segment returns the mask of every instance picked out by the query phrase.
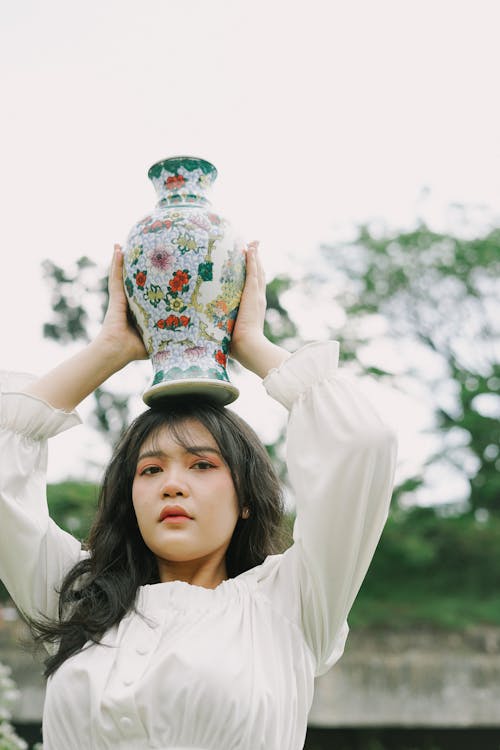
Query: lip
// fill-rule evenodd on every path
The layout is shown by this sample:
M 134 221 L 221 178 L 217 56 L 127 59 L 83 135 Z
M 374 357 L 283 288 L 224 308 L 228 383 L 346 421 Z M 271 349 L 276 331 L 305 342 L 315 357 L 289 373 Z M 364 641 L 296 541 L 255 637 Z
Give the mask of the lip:
M 165 520 L 169 522 L 181 522 L 185 520 L 192 520 L 192 518 L 182 506 L 176 505 L 174 506 L 168 506 L 163 509 L 160 514 L 159 521 L 161 522 Z

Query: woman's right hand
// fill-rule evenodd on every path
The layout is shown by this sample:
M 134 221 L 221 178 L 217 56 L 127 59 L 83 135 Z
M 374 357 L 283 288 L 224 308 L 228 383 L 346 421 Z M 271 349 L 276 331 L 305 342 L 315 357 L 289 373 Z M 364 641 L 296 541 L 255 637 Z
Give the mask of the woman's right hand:
M 145 359 L 149 357 L 138 330 L 131 321 L 123 283 L 123 252 L 120 244 L 115 244 L 113 257 L 108 279 L 109 302 L 102 326 L 95 343 L 104 346 L 110 357 L 120 359 L 121 367 L 134 360 Z
M 109 303 L 100 332 L 86 347 L 31 384 L 25 392 L 44 400 L 55 408 L 70 411 L 115 373 L 134 360 L 147 358 L 148 356 L 140 335 L 128 317 L 128 305 L 122 280 L 123 256 L 119 245 L 115 245 L 115 250 L 109 276 Z

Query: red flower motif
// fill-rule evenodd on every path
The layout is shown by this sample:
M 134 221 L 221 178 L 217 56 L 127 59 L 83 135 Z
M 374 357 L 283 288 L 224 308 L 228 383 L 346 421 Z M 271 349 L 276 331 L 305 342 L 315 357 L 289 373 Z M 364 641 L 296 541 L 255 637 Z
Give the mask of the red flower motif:
M 175 277 L 169 282 L 169 286 L 172 291 L 177 292 L 181 290 L 183 285 L 181 281 L 177 278 Z
M 181 188 L 184 184 L 185 180 L 183 176 L 179 175 L 175 175 L 167 178 L 165 182 L 165 186 L 170 190 L 177 189 Z
M 234 323 L 236 322 L 232 319 L 228 319 L 227 324 L 227 331 L 230 335 L 231 334 L 234 328 Z
M 179 326 L 180 322 L 178 317 L 174 315 L 170 315 L 164 320 L 166 327 L 171 328 L 175 328 Z
M 177 292 L 181 291 L 189 282 L 189 275 L 187 272 L 178 270 L 173 277 L 169 282 L 169 286 L 172 291 Z
M 167 220 L 163 222 L 163 226 L 168 229 L 171 228 L 173 222 L 171 220 Z
M 217 350 L 215 354 L 215 358 L 217 362 L 221 365 L 225 367 L 226 365 L 227 358 L 225 354 L 220 350 Z
M 163 225 L 163 222 L 157 220 L 151 224 L 147 229 L 148 232 L 151 232 L 162 229 Z
M 146 272 L 140 271 L 135 276 L 136 283 L 138 287 L 138 288 L 143 289 L 145 285 L 147 277 L 147 273 Z
M 183 325 L 181 326 L 187 327 L 190 321 L 190 318 L 187 316 L 183 315 L 181 316 L 180 317 L 180 323 Z
M 161 319 L 156 322 L 156 327 L 161 329 L 165 328 L 165 323 L 166 321 L 162 319 Z

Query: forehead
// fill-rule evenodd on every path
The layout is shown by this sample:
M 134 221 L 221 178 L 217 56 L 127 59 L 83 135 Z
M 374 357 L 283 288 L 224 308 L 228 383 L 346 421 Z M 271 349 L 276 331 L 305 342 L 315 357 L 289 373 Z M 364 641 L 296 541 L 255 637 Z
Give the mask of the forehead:
M 171 426 L 164 425 L 156 430 L 147 437 L 141 445 L 141 449 L 155 449 L 167 445 L 180 445 L 185 447 L 194 446 L 200 446 L 211 447 L 218 449 L 217 442 L 208 429 L 200 422 L 193 418 L 187 418 Z

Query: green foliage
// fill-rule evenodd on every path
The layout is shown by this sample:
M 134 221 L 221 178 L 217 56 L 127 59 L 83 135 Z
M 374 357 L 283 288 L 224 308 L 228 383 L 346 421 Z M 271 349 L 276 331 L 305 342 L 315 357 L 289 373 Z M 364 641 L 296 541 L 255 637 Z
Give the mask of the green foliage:
M 323 248 L 336 276 L 332 301 L 345 312 L 345 325 L 333 333 L 340 341 L 344 359 L 356 361 L 363 372 L 390 379 L 396 386 L 408 381 L 408 376 L 428 386 L 429 398 L 433 399 L 437 434 L 441 435 L 442 449 L 430 460 L 449 463 L 464 475 L 470 486 L 469 503 L 472 509 L 484 509 L 500 515 L 500 423 L 498 419 L 500 380 L 500 229 L 494 229 L 479 237 L 466 239 L 434 232 L 421 222 L 414 231 L 399 233 L 386 232 L 378 237 L 365 225 L 358 228 L 358 237 L 350 244 Z M 377 337 L 393 343 L 393 351 L 399 351 L 405 344 L 413 346 L 412 359 L 398 377 L 393 377 L 375 357 L 373 326 L 382 331 Z M 421 477 L 412 477 L 410 491 L 421 485 Z M 395 498 L 403 494 L 398 488 Z
M 485 522 L 478 522 L 471 513 L 449 518 L 440 517 L 433 509 L 415 508 L 408 511 L 398 511 L 390 516 L 369 570 L 349 618 L 351 625 L 358 627 L 411 627 L 423 625 L 445 628 L 460 629 L 472 624 L 487 624 L 500 626 L 500 568 L 494 564 L 500 547 L 500 519 L 493 518 Z
M 270 458 L 283 484 L 286 484 L 287 472 L 286 462 L 283 456 L 286 439 L 286 429 L 283 428 L 274 443 L 265 444 L 265 447 Z
M 484 595 L 500 589 L 500 567 L 491 564 L 495 551 L 500 549 L 500 521 L 478 522 L 470 513 L 448 518 L 439 517 L 432 508 L 414 508 L 408 511 L 392 514 L 387 523 L 367 579 L 368 584 L 374 594 L 383 591 L 388 580 L 393 584 L 399 583 L 402 587 L 410 582 L 430 588 L 437 587 L 438 591 L 458 589 Z
M 48 485 L 47 496 L 50 515 L 57 525 L 82 541 L 86 539 L 97 508 L 98 494 L 98 488 L 95 484 L 73 481 L 66 481 L 61 483 Z
M 87 309 L 81 304 L 81 300 L 88 300 L 88 295 L 97 293 L 106 296 L 106 279 L 99 279 L 89 283 L 86 271 L 97 268 L 94 263 L 84 256 L 77 260 L 75 269 L 68 271 L 55 264 L 49 260 L 45 260 L 42 265 L 45 277 L 51 288 L 51 306 L 54 312 L 54 322 L 44 324 L 43 332 L 45 337 L 64 343 L 70 343 L 79 339 L 86 341 L 90 340 L 88 329 L 90 319 Z
M 488 625 L 500 627 L 500 567 L 495 565 L 500 547 L 500 519 L 493 517 L 484 522 L 477 521 L 471 513 L 452 517 L 441 517 L 434 509 L 416 507 L 408 510 L 395 509 L 390 515 L 370 567 L 348 618 L 351 627 L 358 629 L 367 628 L 403 629 L 422 626 L 454 630 L 461 630 L 473 625 Z M 289 513 L 285 520 L 284 529 L 288 544 L 292 543 L 294 515 Z
M 459 367 L 453 362 L 449 362 L 454 380 L 458 387 L 457 400 L 459 407 L 456 414 L 439 407 L 437 414 L 438 426 L 444 431 L 461 430 L 466 436 L 468 450 L 473 454 L 477 462 L 477 468 L 470 478 L 470 494 L 469 501 L 472 508 L 484 508 L 500 515 L 500 420 L 496 417 L 480 412 L 479 397 L 494 397 L 500 401 L 500 363 L 493 362 L 487 376 L 469 368 Z M 446 454 L 449 461 L 459 468 L 462 460 L 462 451 L 455 452 L 448 449 Z
M 287 277 L 281 276 L 276 277 L 267 284 L 266 289 L 266 299 L 267 305 L 266 318 L 264 326 L 264 332 L 267 338 L 274 343 L 281 345 L 297 347 L 299 342 L 297 326 L 290 317 L 287 311 L 281 303 L 281 297 L 292 286 L 292 280 Z

